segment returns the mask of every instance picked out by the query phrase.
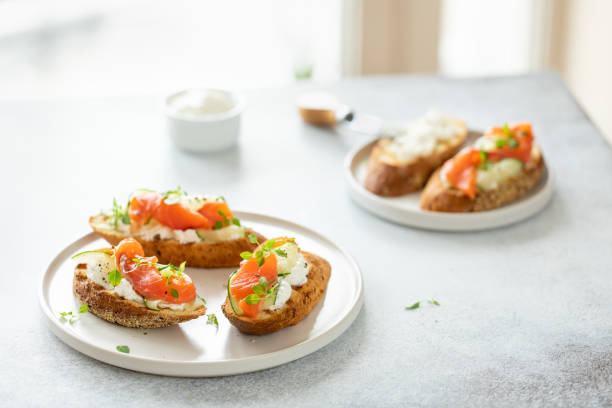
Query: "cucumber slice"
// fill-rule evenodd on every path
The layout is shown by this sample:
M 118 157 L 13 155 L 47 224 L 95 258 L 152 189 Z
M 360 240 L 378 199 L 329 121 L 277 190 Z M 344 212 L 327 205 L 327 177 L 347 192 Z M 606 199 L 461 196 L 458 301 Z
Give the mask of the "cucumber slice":
M 155 311 L 159 311 L 160 309 L 151 304 L 146 298 L 143 298 L 145 306 L 149 309 Z
M 231 278 L 235 275 L 236 271 L 230 275 L 228 279 L 227 290 L 227 296 L 233 311 L 236 315 L 240 315 L 243 313 L 242 312 L 237 303 L 232 296 L 230 292 L 230 286 Z

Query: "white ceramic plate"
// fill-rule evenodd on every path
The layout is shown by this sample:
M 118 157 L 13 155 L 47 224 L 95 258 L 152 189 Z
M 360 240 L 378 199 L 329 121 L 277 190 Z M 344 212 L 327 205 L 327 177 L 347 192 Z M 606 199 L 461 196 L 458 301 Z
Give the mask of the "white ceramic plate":
M 232 326 L 219 309 L 225 298 L 227 277 L 234 268 L 203 269 L 187 268 L 201 296 L 207 301 L 208 313 L 215 313 L 219 322 L 219 331 L 207 324 L 205 316 L 182 324 L 160 329 L 131 329 L 109 323 L 88 312 L 74 323 L 63 322 L 58 318 L 61 312 L 78 310 L 79 305 L 72 293 L 72 280 L 75 263 L 69 258 L 80 251 L 108 246 L 92 232 L 63 249 L 51 263 L 43 276 L 39 291 L 40 304 L 53 332 L 68 345 L 91 357 L 107 363 L 132 370 L 161 375 L 199 377 L 231 375 L 265 369 L 292 361 L 318 350 L 335 339 L 349 327 L 360 311 L 363 293 L 361 272 L 353 258 L 332 242 L 314 231 L 293 223 L 264 215 L 242 212 L 235 212 L 242 222 L 268 237 L 281 236 L 295 236 L 301 248 L 321 256 L 330 262 L 332 271 L 325 297 L 301 323 L 272 334 L 261 336 L 244 335 Z M 116 350 L 117 345 L 127 345 L 130 349 L 129 355 Z
M 344 165 L 344 176 L 347 183 L 351 197 L 361 206 L 370 212 L 380 217 L 400 224 L 427 229 L 446 231 L 473 231 L 494 228 L 512 224 L 530 217 L 546 206 L 553 193 L 553 176 L 549 167 L 546 171 L 539 184 L 525 196 L 514 202 L 494 210 L 471 213 L 445 213 L 424 211 L 420 209 L 419 204 L 420 191 L 399 197 L 390 198 L 378 196 L 370 192 L 363 187 L 370 152 L 377 140 L 362 144 L 348 153 Z

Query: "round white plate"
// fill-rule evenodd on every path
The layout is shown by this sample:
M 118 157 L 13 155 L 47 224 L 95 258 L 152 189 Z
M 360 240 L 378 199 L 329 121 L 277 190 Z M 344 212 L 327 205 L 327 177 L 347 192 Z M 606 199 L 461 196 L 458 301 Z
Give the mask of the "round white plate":
M 370 212 L 380 217 L 399 224 L 433 230 L 448 231 L 474 231 L 494 228 L 512 224 L 530 217 L 546 206 L 553 193 L 553 176 L 549 168 L 545 172 L 539 184 L 526 195 L 518 200 L 500 208 L 488 211 L 468 213 L 447 213 L 424 211 L 419 206 L 420 191 L 399 197 L 390 198 L 378 196 L 370 192 L 363 187 L 370 152 L 377 140 L 373 140 L 361 145 L 349 152 L 344 162 L 344 176 L 349 188 L 350 195 L 358 204 Z
M 219 329 L 207 324 L 205 316 L 182 324 L 160 329 L 132 329 L 109 323 L 88 312 L 73 324 L 59 319 L 61 312 L 77 311 L 79 306 L 72 293 L 72 280 L 75 264 L 69 257 L 81 251 L 109 245 L 92 232 L 63 249 L 51 263 L 43 276 L 39 291 L 40 305 L 54 333 L 69 346 L 95 359 L 120 367 L 148 373 L 174 376 L 197 377 L 232 375 L 270 368 L 292 361 L 318 350 L 335 339 L 349 327 L 361 310 L 363 289 L 361 273 L 357 264 L 345 251 L 325 237 L 305 227 L 273 217 L 245 212 L 234 212 L 243 223 L 268 237 L 283 236 L 295 237 L 301 248 L 321 256 L 331 263 L 332 272 L 325 297 L 301 323 L 272 334 L 261 336 L 244 335 L 232 326 L 222 313 L 220 307 L 225 299 L 227 279 L 233 268 L 204 269 L 187 267 L 187 272 L 194 282 L 200 295 L 207 301 L 207 313 L 215 313 L 219 322 Z M 129 355 L 115 350 L 118 345 L 129 345 Z

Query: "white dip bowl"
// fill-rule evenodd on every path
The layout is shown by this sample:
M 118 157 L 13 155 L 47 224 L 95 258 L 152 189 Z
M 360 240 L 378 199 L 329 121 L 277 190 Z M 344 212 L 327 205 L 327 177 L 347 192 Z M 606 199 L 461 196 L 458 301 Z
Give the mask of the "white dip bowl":
M 188 89 L 169 95 L 165 101 L 165 111 L 169 136 L 178 147 L 184 150 L 195 152 L 212 152 L 226 149 L 236 144 L 240 133 L 240 126 L 241 116 L 246 104 L 245 97 L 238 93 L 217 89 Z

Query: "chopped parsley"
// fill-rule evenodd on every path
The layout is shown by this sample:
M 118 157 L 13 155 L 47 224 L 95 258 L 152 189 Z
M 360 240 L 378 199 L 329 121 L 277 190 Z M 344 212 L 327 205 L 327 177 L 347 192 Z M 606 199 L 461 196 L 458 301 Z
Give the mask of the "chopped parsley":
M 232 223 L 233 224 L 239 227 L 241 226 L 241 224 L 239 220 L 240 219 L 238 219 L 234 217 L 231 221 Z
M 223 223 L 220 221 L 216 221 L 216 222 L 213 227 L 214 230 L 217 230 L 222 228 L 223 227 Z

